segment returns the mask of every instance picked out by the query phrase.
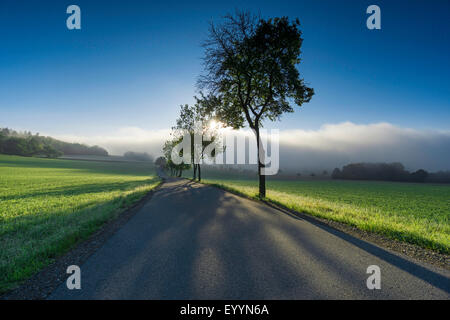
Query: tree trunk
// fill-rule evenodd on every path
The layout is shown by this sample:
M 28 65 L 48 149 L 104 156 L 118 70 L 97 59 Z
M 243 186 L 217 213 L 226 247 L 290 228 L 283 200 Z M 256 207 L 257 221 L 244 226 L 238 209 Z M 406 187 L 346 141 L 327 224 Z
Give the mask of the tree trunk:
M 194 162 L 193 167 L 193 180 L 196 180 L 197 174 L 197 166 Z
M 201 181 L 201 171 L 200 164 L 198 164 L 198 181 Z
M 259 187 L 259 198 L 265 198 L 266 196 L 265 175 L 262 174 L 262 169 L 266 166 L 264 165 L 265 159 L 264 149 L 262 144 L 259 130 L 259 126 L 256 126 L 255 131 L 257 143 L 257 151 L 258 155 L 257 157 L 258 165 Z
M 261 199 L 266 197 L 266 192 L 265 179 L 265 175 L 261 174 L 261 168 L 265 167 L 260 162 L 258 166 L 259 178 L 259 198 L 261 198 Z

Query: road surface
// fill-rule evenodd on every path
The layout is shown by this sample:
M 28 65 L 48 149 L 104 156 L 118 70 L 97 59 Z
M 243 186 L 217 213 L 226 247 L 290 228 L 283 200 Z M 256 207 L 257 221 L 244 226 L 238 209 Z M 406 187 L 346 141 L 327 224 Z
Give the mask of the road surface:
M 449 272 L 420 264 L 371 244 L 309 220 L 285 213 L 260 203 L 246 199 L 210 186 L 206 186 L 179 179 L 169 179 L 136 214 L 81 266 L 81 290 L 68 290 L 64 281 L 51 295 L 49 299 L 449 299 Z M 381 290 L 369 290 L 365 282 L 369 276 L 366 272 L 369 265 L 378 265 L 381 271 Z

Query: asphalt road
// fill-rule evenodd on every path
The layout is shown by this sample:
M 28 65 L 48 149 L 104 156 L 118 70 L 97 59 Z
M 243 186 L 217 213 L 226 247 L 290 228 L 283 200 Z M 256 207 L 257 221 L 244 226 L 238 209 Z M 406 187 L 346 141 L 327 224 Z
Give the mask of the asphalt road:
M 170 180 L 155 193 L 151 200 L 81 266 L 81 290 L 68 290 L 64 281 L 51 295 L 49 299 L 449 299 L 450 281 L 449 272 L 414 262 L 409 259 L 325 226 L 280 211 L 267 206 L 212 187 L 197 184 L 184 180 Z M 381 290 L 369 290 L 365 283 L 370 274 L 366 273 L 368 265 L 379 265 L 381 272 Z

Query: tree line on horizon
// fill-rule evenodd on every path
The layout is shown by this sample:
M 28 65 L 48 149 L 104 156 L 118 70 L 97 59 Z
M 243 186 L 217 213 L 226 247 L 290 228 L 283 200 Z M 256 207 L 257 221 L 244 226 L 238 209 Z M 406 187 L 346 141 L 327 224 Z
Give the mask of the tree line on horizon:
M 334 169 L 331 175 L 332 179 L 355 180 L 367 180 L 386 181 L 409 182 L 418 182 L 422 183 L 426 182 L 433 183 L 450 183 L 450 171 L 442 171 L 431 173 L 423 169 L 412 172 L 406 170 L 403 164 L 397 162 L 395 163 L 353 163 L 346 165 L 342 169 L 336 168 Z
M 149 154 L 146 152 L 140 152 L 128 151 L 123 154 L 123 158 L 130 160 L 148 162 L 154 162 L 153 156 Z
M 39 133 L 33 134 L 29 131 L 20 132 L 7 128 L 0 128 L 0 153 L 3 154 L 23 156 L 39 156 L 51 158 L 56 158 L 65 155 L 85 155 L 108 156 L 108 152 L 104 149 L 98 146 L 89 146 L 78 143 L 70 143 L 61 141 L 50 137 L 40 136 Z

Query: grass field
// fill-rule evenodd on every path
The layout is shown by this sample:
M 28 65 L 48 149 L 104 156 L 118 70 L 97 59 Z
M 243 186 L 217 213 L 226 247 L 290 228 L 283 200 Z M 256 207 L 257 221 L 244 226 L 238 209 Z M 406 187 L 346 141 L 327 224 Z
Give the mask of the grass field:
M 42 268 L 81 240 L 86 238 L 104 223 L 114 217 L 141 198 L 159 183 L 152 164 L 148 163 L 80 161 L 31 158 L 0 155 L 0 292 L 13 287 Z
M 415 244 L 444 253 L 449 254 L 450 250 L 450 185 L 388 182 L 323 180 L 313 181 L 283 181 L 270 178 L 267 182 L 267 196 L 268 200 L 285 206 L 291 209 L 324 218 L 349 224 L 363 230 L 379 233 L 391 238 Z M 246 178 L 242 179 L 230 178 L 223 174 L 215 174 L 211 172 L 205 172 L 203 180 L 207 183 L 214 184 L 236 191 L 251 197 L 256 197 L 258 191 L 257 176 L 252 179 Z

